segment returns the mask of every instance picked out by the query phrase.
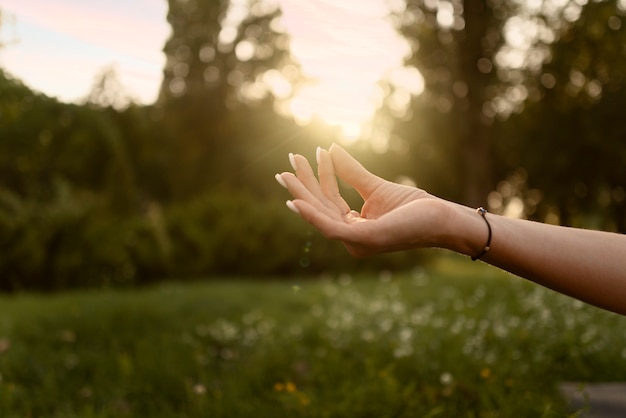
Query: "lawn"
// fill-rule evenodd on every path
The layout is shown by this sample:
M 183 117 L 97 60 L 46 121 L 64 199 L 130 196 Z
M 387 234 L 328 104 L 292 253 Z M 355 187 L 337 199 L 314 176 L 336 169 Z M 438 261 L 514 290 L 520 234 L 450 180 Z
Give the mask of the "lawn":
M 168 283 L 145 289 L 71 292 L 49 296 L 28 294 L 0 297 L 0 417 L 145 417 L 568 417 L 567 406 L 556 389 L 559 381 L 626 381 L 626 318 L 590 307 L 484 265 L 451 255 L 423 268 L 400 274 L 386 272 L 361 278 L 342 273 L 313 279 L 267 280 L 207 280 L 189 284 Z

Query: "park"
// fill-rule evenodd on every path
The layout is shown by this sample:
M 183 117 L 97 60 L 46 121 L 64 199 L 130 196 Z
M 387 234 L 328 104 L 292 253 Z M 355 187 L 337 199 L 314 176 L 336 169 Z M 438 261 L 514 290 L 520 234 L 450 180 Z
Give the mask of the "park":
M 409 250 L 363 258 L 352 257 L 340 242 L 329 240 L 285 207 L 288 193 L 275 182 L 275 174 L 291 170 L 290 152 L 316 160 L 316 148 L 340 144 L 378 176 L 472 207 L 485 207 L 492 215 L 626 234 L 626 136 L 622 115 L 626 105 L 626 3 L 622 0 L 509 2 L 453 0 L 366 1 L 341 5 L 319 0 L 301 4 L 288 0 L 162 0 L 168 8 L 162 22 L 171 29 L 162 46 L 164 64 L 153 102 L 134 100 L 116 67 L 104 67 L 82 98 L 68 101 L 40 91 L 3 67 L 1 57 L 19 46 L 0 38 L 0 417 L 85 418 L 134 417 L 587 417 L 593 398 L 574 404 L 562 389 L 626 382 L 626 317 L 587 304 L 465 256 L 438 249 Z M 340 191 L 351 208 L 359 212 L 364 201 L 342 181 Z M 11 4 L 0 7 L 0 28 L 10 25 Z M 306 29 L 316 28 L 328 37 L 312 39 Z M 359 82 L 369 82 L 369 96 Z

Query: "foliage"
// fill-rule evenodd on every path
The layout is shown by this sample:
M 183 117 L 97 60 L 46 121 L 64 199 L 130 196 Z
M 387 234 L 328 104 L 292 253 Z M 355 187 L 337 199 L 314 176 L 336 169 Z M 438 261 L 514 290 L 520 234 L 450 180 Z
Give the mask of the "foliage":
M 462 1 L 430 2 L 414 0 L 393 17 L 399 32 L 410 40 L 413 50 L 406 64 L 418 69 L 424 78 L 424 92 L 412 99 L 407 115 L 395 115 L 389 149 L 405 174 L 435 193 L 472 205 L 484 204 L 490 192 L 511 185 L 506 179 L 521 173 L 529 179 L 528 189 L 540 192 L 543 199 L 537 208 L 536 198 L 526 196 L 525 214 L 542 220 L 547 219 L 558 222 L 624 231 L 623 208 L 623 177 L 619 169 L 623 156 L 623 130 L 613 121 L 623 106 L 624 11 L 620 1 L 563 2 L 524 2 Z M 392 102 L 396 93 L 392 91 L 388 100 Z
M 103 212 L 96 196 L 76 194 L 66 182 L 58 181 L 53 188 L 52 196 L 45 201 L 21 199 L 16 195 L 6 191 L 0 192 L 0 243 L 3 249 L 0 259 L 0 289 L 5 290 L 32 289 L 48 290 L 75 287 L 95 286 L 128 281 L 134 277 L 134 267 L 129 259 L 124 243 L 132 229 L 127 227 L 131 220 L 112 217 Z
M 503 156 L 504 166 L 521 168 L 530 188 L 542 191 L 542 197 L 536 211 L 530 211 L 529 215 L 542 221 L 551 215 L 554 221 L 566 224 L 626 232 L 624 185 L 626 177 L 621 167 L 626 157 L 625 131 L 623 125 L 617 122 L 625 105 L 624 72 L 626 68 L 626 57 L 623 46 L 626 39 L 623 13 L 614 2 L 590 2 L 584 9 L 583 17 L 568 26 L 559 40 L 551 46 L 551 60 L 534 80 L 538 95 L 537 100 L 528 102 L 524 112 L 512 118 L 506 126 L 502 126 L 502 135 L 508 139 L 498 145 L 498 154 Z
M 177 186 L 173 191 L 175 198 L 187 199 L 207 185 L 214 186 L 222 182 L 224 174 L 241 159 L 240 153 L 246 147 L 235 139 L 239 126 L 232 123 L 231 114 L 245 105 L 258 105 L 272 109 L 274 100 L 271 88 L 266 79 L 268 74 L 293 82 L 297 80 L 298 71 L 289 54 L 287 35 L 274 29 L 281 12 L 277 7 L 257 0 L 249 2 L 241 15 L 242 7 L 225 0 L 204 0 L 189 2 L 169 0 L 168 20 L 172 26 L 172 33 L 164 48 L 167 59 L 160 96 L 157 105 L 163 113 L 163 127 L 175 141 L 176 150 L 172 153 L 170 170 Z M 248 127 L 247 136 L 255 131 Z
M 409 0 L 405 10 L 395 16 L 396 29 L 411 42 L 412 52 L 406 60 L 406 65 L 418 69 L 424 79 L 425 91 L 411 100 L 407 115 L 395 116 L 391 149 L 402 150 L 407 168 L 406 174 L 431 187 L 433 192 L 475 206 L 482 204 L 493 186 L 492 151 L 494 113 L 489 112 L 490 103 L 507 82 L 500 80 L 496 67 L 495 58 L 505 42 L 503 28 L 508 19 L 517 13 L 517 7 L 509 2 L 471 1 L 428 2 L 421 0 Z M 446 176 L 432 177 L 427 174 L 442 171 Z
M 256 202 L 248 196 L 240 192 L 232 191 L 228 193 L 214 194 L 199 197 L 183 205 L 178 205 L 169 209 L 165 215 L 168 239 L 177 244 L 172 247 L 171 259 L 173 264 L 180 266 L 177 273 L 186 276 L 198 276 L 210 273 L 232 274 L 232 273 L 257 275 L 280 269 L 286 264 L 292 263 L 299 258 L 299 247 L 290 243 L 298 242 L 297 228 L 288 228 L 283 211 L 279 211 L 275 202 L 263 203 Z M 280 228 L 282 234 L 275 233 Z
M 0 304 L 0 375 L 0 412 L 1 416 L 90 417 L 118 416 L 122 417 L 289 416 L 377 417 L 474 416 L 567 417 L 566 405 L 555 387 L 561 381 L 608 381 L 626 378 L 624 318 L 583 305 L 550 291 L 463 260 L 447 259 L 431 270 L 418 269 L 412 275 L 371 277 L 328 276 L 317 281 L 304 280 L 260 282 L 228 280 L 186 285 L 165 284 L 138 291 L 75 292 L 45 297 L 30 295 L 3 298 Z
M 268 230 L 275 228 L 275 222 L 263 208 L 256 206 L 261 215 L 241 211 L 254 204 L 245 198 L 224 200 L 223 196 L 213 196 L 170 209 L 165 218 L 156 204 L 152 204 L 141 217 L 117 217 L 104 212 L 96 197 L 82 196 L 71 190 L 67 184 L 59 182 L 51 199 L 44 201 L 24 200 L 8 192 L 2 194 L 0 208 L 0 235 L 3 252 L 0 256 L 0 287 L 4 290 L 32 289 L 53 290 L 74 287 L 142 284 L 174 274 L 196 276 L 226 270 L 228 266 L 239 272 L 236 263 L 239 256 L 250 257 L 253 250 L 258 250 L 249 261 L 241 266 L 266 274 L 291 255 L 283 249 L 294 247 L 283 245 L 278 257 L 268 257 L 266 252 L 258 252 L 268 241 Z M 247 236 L 249 249 L 237 245 L 243 233 Z M 234 212 L 239 212 L 240 219 L 228 216 Z M 236 225 L 229 223 L 230 218 Z
M 4 72 L 0 72 L 0 89 L 3 93 L 0 102 L 0 172 L 3 187 L 13 191 L 22 197 L 43 199 L 52 194 L 55 181 L 66 181 L 76 188 L 94 193 L 103 192 L 102 197 L 109 200 L 110 205 L 129 206 L 134 191 L 131 167 L 117 126 L 107 117 L 107 113 L 81 106 L 64 104 L 34 92 Z
M 169 277 L 187 278 L 211 275 L 282 275 L 365 270 L 400 270 L 412 268 L 421 258 L 412 252 L 353 261 L 337 242 L 327 242 L 282 206 L 288 195 L 273 182 L 274 173 L 289 170 L 287 152 L 297 152 L 313 158 L 315 145 L 330 146 L 338 132 L 318 121 L 305 128 L 276 112 L 277 104 L 290 94 L 273 90 L 273 81 L 296 88 L 302 74 L 289 52 L 289 39 L 277 23 L 281 13 L 275 6 L 254 0 L 238 6 L 226 1 L 171 1 L 168 19 L 174 30 L 164 49 L 167 59 L 160 98 L 153 106 L 122 105 L 123 93 L 116 88 L 114 74 L 105 70 L 85 105 L 65 104 L 34 91 L 0 70 L 0 289 L 7 290 L 146 284 Z M 428 1 L 412 0 L 392 18 L 413 49 L 406 62 L 424 76 L 424 92 L 417 97 L 390 88 L 386 108 L 379 113 L 380 128 L 392 126 L 391 136 L 383 138 L 389 154 L 372 153 L 373 143 L 357 142 L 350 150 L 378 175 L 403 182 L 410 178 L 434 194 L 468 204 L 490 204 L 493 211 L 504 211 L 522 201 L 521 215 L 572 225 L 626 231 L 624 127 L 617 122 L 624 107 L 624 12 L 617 1 L 570 2 L 551 9 L 552 2 Z M 406 100 L 410 105 L 406 116 L 393 111 L 393 100 Z M 346 189 L 347 198 L 357 210 L 361 199 Z M 515 50 L 514 34 L 522 35 L 524 50 Z
M 284 208 L 283 200 L 288 195 L 273 182 L 275 171 L 287 170 L 287 152 L 314 151 L 305 145 L 313 142 L 314 134 L 277 115 L 272 108 L 264 105 L 231 111 L 223 122 L 230 127 L 230 141 L 240 145 L 212 159 L 220 168 L 219 173 L 209 170 L 196 180 L 192 195 L 183 200 L 177 190 L 190 186 L 174 173 L 187 171 L 188 165 L 172 166 L 179 161 L 176 140 L 163 130 L 164 117 L 159 107 L 130 106 L 123 110 L 64 104 L 35 93 L 3 73 L 1 80 L 5 94 L 0 102 L 4 116 L 0 124 L 0 171 L 4 175 L 0 190 L 0 243 L 6 250 L 0 253 L 0 289 L 11 292 L 22 289 L 57 290 L 70 287 L 139 285 L 169 277 L 189 278 L 217 274 L 246 274 L 258 276 L 281 273 L 351 270 L 361 264 L 350 258 L 339 244 L 327 242 Z M 365 268 L 411 267 L 417 260 L 413 253 L 375 258 L 361 265 Z
M 76 287 L 99 287 L 141 285 L 169 277 L 187 279 L 216 274 L 262 276 L 273 274 L 315 274 L 325 271 L 342 271 L 360 268 L 411 268 L 420 258 L 412 253 L 383 256 L 359 264 L 337 243 L 327 241 L 287 211 L 280 199 L 261 200 L 244 190 L 224 190 L 201 195 L 188 201 L 163 207 L 155 202 L 148 203 L 142 212 L 132 216 L 118 216 L 106 211 L 97 196 L 78 192 L 60 180 L 55 186 L 51 197 L 44 201 L 24 199 L 6 190 L 0 192 L 0 245 L 5 249 L 0 255 L 0 289 L 7 291 L 30 289 L 48 291 Z

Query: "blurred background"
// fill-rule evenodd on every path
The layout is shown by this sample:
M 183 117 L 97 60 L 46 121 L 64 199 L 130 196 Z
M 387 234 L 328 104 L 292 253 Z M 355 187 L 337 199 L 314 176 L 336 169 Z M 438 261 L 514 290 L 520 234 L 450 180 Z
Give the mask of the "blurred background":
M 290 170 L 287 155 L 291 151 L 313 158 L 316 147 L 339 142 L 374 172 L 389 179 L 417 185 L 434 194 L 472 206 L 487 205 L 492 212 L 553 223 L 626 232 L 626 124 L 626 56 L 625 1 L 547 0 L 526 1 L 396 0 L 341 1 L 254 0 L 84 1 L 2 0 L 0 4 L 0 287 L 4 291 L 140 285 L 168 279 L 188 280 L 201 277 L 285 277 L 347 271 L 407 270 L 426 260 L 428 253 L 405 253 L 354 261 L 339 244 L 326 241 L 283 207 L 288 195 L 273 181 L 274 173 Z M 359 207 L 358 197 L 346 191 L 355 208 Z
M 584 393 L 586 382 L 626 382 L 626 317 L 597 309 L 464 257 L 433 250 L 392 254 L 356 261 L 336 242 L 328 242 L 283 205 L 290 195 L 273 180 L 276 173 L 290 170 L 288 152 L 300 153 L 313 161 L 316 147 L 340 143 L 376 174 L 470 206 L 486 206 L 494 213 L 558 224 L 626 233 L 626 0 L 0 0 L 0 416 L 9 418 L 208 417 L 584 417 L 591 398 L 576 407 L 558 390 L 562 382 Z M 360 197 L 341 185 L 353 208 L 359 209 Z

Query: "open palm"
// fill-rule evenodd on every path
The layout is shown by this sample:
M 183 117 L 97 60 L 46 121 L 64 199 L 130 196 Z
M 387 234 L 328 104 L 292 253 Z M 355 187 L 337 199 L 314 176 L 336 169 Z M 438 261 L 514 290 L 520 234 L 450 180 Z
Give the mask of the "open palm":
M 299 155 L 290 155 L 290 159 L 296 173 L 283 173 L 277 176 L 277 180 L 286 187 L 295 198 L 293 202 L 288 202 L 289 206 L 329 238 L 341 240 L 352 255 L 361 256 L 422 246 L 435 245 L 431 242 L 434 217 L 438 199 L 420 189 L 387 181 L 369 172 L 341 147 L 334 145 L 327 151 L 318 149 L 317 155 L 318 165 L 317 178 L 307 159 Z M 337 176 L 356 189 L 365 201 L 360 212 L 351 210 L 338 191 Z

